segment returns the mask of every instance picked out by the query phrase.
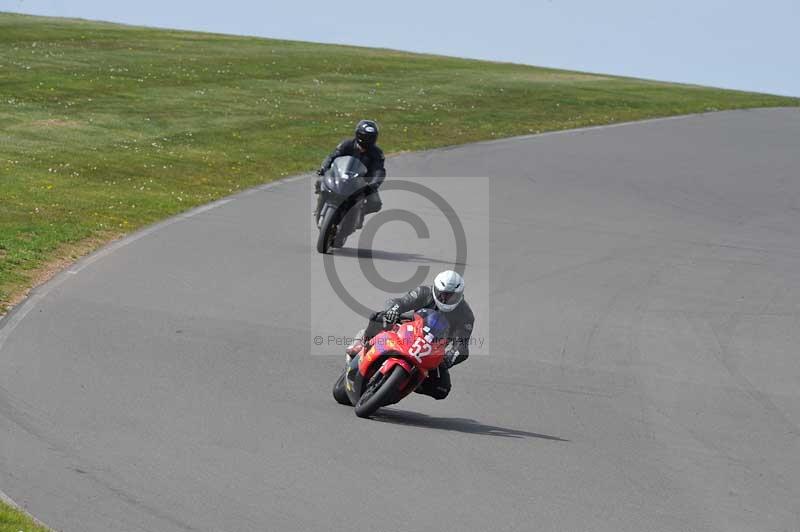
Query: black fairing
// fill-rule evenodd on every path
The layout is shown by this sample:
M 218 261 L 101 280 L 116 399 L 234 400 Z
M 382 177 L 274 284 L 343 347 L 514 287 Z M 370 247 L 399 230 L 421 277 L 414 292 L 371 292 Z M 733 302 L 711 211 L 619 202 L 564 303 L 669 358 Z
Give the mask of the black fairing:
M 357 158 L 349 156 L 336 158 L 322 181 L 322 191 L 327 194 L 326 201 L 332 201 L 338 204 L 343 202 L 346 198 L 351 198 L 360 192 L 364 192 L 364 190 L 368 185 L 364 178 L 367 172 L 367 168 Z
M 321 192 L 323 199 L 322 207 L 319 213 L 318 222 L 324 218 L 326 212 L 331 208 L 336 209 L 336 217 L 334 222 L 337 227 L 336 236 L 334 247 L 341 247 L 344 243 L 345 239 L 354 232 L 358 219 L 363 216 L 362 211 L 363 200 L 369 191 L 369 185 L 364 178 L 368 170 L 360 160 L 351 156 L 343 156 L 335 159 L 323 178 L 321 185 Z

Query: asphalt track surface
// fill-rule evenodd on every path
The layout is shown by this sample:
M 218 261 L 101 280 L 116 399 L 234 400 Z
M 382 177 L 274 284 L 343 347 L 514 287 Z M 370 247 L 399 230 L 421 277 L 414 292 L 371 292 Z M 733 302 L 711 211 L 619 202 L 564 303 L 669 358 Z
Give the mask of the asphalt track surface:
M 0 488 L 43 521 L 63 531 L 342 531 L 346 530 L 791 531 L 800 530 L 800 116 L 799 110 L 779 109 L 719 113 L 500 141 L 390 158 L 390 176 L 490 176 L 486 195 L 451 189 L 452 180 L 420 179 L 434 189 L 441 184 L 468 231 L 466 278 L 477 317 L 475 333 L 487 341 L 468 362 L 454 369 L 452 394 L 445 402 L 415 395 L 368 421 L 332 401 L 330 388 L 342 364 L 341 347 L 312 344 L 318 326 L 347 335 L 362 323 L 326 285 L 310 222 L 311 178 L 295 179 L 241 195 L 142 232 L 82 262 L 44 286 L 1 322 L 0 342 Z M 446 235 L 420 239 L 402 222 L 391 222 L 377 232 L 371 258 L 384 276 L 401 281 L 422 264 L 445 268 L 453 254 Z M 367 305 L 379 305 L 384 296 L 366 281 L 356 263 L 370 257 L 351 248 L 333 258 L 344 283 Z M 445 218 L 433 208 L 386 192 L 385 207 L 413 210 L 437 231 Z

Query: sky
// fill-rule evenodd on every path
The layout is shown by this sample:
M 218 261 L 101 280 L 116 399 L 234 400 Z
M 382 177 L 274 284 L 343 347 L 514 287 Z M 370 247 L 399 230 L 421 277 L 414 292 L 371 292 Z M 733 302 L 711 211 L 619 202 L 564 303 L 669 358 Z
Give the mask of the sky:
M 319 0 L 278 2 L 233 0 L 203 2 L 183 0 L 138 0 L 130 3 L 111 0 L 0 0 L 0 11 L 101 20 L 149 26 L 389 48 L 679 82 L 796 96 L 800 96 L 800 0 L 671 0 L 663 3 L 644 0 L 492 0 L 481 3 L 445 0 L 406 0 L 390 2 L 360 0 L 337 2 Z

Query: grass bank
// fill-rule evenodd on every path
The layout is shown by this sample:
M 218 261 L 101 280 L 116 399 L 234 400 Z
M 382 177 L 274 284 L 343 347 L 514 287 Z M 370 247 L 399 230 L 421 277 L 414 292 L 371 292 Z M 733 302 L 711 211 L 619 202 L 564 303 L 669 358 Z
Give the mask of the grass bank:
M 38 524 L 28 516 L 21 512 L 11 507 L 0 501 L 0 532 L 50 532 L 49 529 Z
M 51 269 L 109 239 L 178 212 L 262 182 L 313 169 L 336 142 L 350 134 L 355 120 L 364 117 L 376 118 L 382 126 L 381 146 L 388 152 L 414 150 L 536 132 L 714 110 L 774 106 L 798 106 L 798 99 L 532 67 L 372 49 L 142 28 L 102 23 L 0 13 L 0 314 L 33 284 L 47 277 Z

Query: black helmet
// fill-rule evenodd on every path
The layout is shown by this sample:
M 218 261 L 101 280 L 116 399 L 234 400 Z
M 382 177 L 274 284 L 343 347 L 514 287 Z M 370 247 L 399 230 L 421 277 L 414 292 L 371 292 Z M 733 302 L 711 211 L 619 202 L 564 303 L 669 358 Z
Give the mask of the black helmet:
M 375 145 L 378 137 L 379 131 L 377 123 L 371 120 L 361 120 L 357 125 L 355 131 L 355 137 L 358 142 L 363 148 L 367 149 Z

